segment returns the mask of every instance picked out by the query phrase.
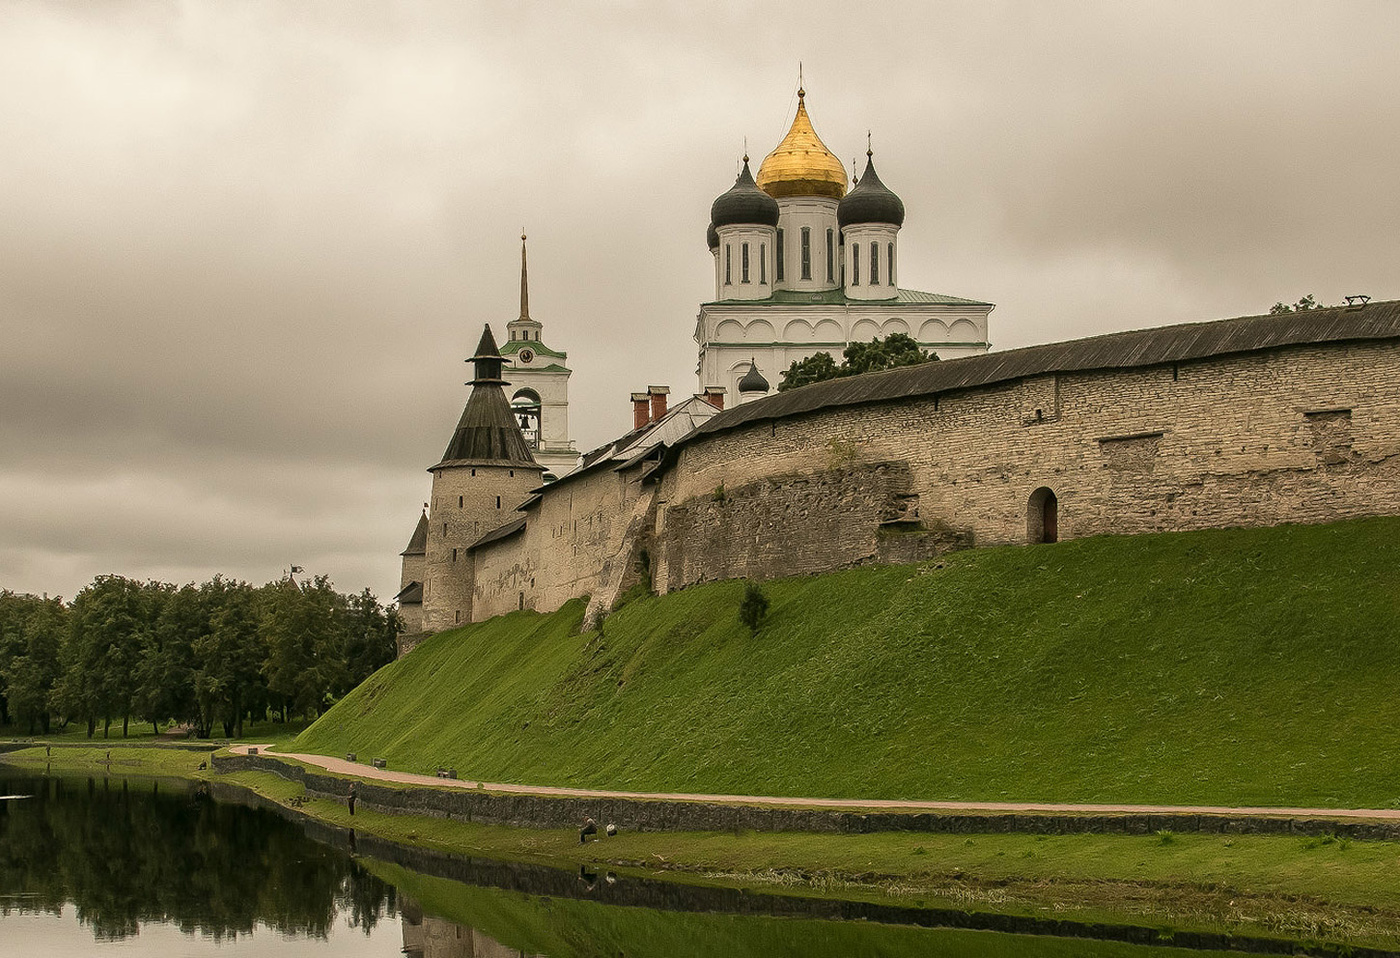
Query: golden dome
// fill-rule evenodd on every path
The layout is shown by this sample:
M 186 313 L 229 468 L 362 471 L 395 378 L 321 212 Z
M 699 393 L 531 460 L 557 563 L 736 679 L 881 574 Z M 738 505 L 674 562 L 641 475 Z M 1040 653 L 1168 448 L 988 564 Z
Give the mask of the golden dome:
M 762 162 L 756 178 L 757 186 L 774 198 L 817 195 L 840 199 L 846 192 L 847 176 L 844 166 L 824 145 L 813 128 L 805 106 L 805 90 L 798 88 L 799 104 L 792 126 L 782 141 Z

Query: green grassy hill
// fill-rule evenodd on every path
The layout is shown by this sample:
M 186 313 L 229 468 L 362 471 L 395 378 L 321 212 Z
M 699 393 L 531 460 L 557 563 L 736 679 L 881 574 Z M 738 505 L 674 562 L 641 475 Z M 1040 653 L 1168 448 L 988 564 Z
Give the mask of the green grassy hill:
M 452 764 L 463 777 L 535 784 L 836 797 L 1400 806 L 1400 518 L 1320 526 L 1097 538 L 1051 545 L 969 551 L 915 566 L 865 568 L 765 584 L 772 610 L 756 636 L 736 621 L 743 582 L 724 583 L 629 602 L 596 631 L 580 633 L 581 602 L 549 615 L 519 613 L 435 636 L 348 695 L 292 744 L 297 750 L 385 757 L 394 768 L 425 771 Z

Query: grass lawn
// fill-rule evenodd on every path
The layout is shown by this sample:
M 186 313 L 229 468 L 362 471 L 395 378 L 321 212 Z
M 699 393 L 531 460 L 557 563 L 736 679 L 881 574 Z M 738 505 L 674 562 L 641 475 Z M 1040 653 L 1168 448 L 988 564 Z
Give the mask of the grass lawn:
M 162 743 L 189 745 L 208 744 L 211 749 L 230 741 L 260 742 L 283 744 L 294 739 L 311 724 L 311 720 L 299 719 L 284 723 L 268 720 L 244 723 L 244 735 L 239 738 L 231 739 L 222 735 L 222 726 L 218 727 L 214 736 L 207 741 L 182 735 L 168 736 L 169 723 L 162 724 L 160 734 L 155 733 L 150 724 L 131 722 L 127 736 L 122 737 L 120 721 L 115 722 L 105 738 L 101 723 L 92 737 L 88 737 L 86 723 L 72 723 L 61 729 L 54 726 L 48 734 L 37 732 L 31 736 L 26 725 L 0 726 L 0 741 L 6 740 L 33 741 L 69 745 L 157 744 Z
M 772 608 L 755 636 L 736 621 L 743 582 L 728 582 L 633 601 L 614 613 L 599 631 L 579 632 L 583 604 L 577 601 L 552 614 L 517 613 L 436 636 L 369 679 L 290 744 L 300 751 L 385 757 L 393 768 L 423 772 L 451 764 L 466 778 L 528 784 L 826 797 L 1400 807 L 1400 628 L 1400 519 L 1384 518 L 1334 524 L 1085 539 L 1052 545 L 972 550 L 914 566 L 864 568 L 764 584 Z

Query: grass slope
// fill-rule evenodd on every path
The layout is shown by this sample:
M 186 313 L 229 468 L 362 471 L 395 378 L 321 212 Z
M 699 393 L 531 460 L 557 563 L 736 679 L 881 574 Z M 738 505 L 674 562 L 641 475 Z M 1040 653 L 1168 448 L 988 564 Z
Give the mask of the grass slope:
M 292 743 L 297 750 L 385 757 L 394 768 L 425 771 L 451 764 L 465 777 L 534 784 L 841 797 L 1400 806 L 1400 696 L 1400 518 L 1328 525 L 1084 539 L 1054 545 L 969 551 L 917 566 L 865 568 L 765 584 L 772 605 L 766 625 L 753 637 L 736 620 L 743 582 L 723 583 L 628 603 L 598 631 L 580 633 L 581 602 L 549 615 L 518 613 L 436 636 L 362 684 Z

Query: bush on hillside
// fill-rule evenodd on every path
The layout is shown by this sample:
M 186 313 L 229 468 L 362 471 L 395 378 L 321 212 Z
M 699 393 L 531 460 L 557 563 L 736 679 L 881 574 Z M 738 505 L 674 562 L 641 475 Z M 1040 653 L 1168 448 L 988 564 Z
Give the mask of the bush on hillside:
M 739 619 L 752 633 L 756 633 L 768 611 L 769 601 L 760 586 L 751 582 L 746 584 L 744 596 L 739 607 Z

